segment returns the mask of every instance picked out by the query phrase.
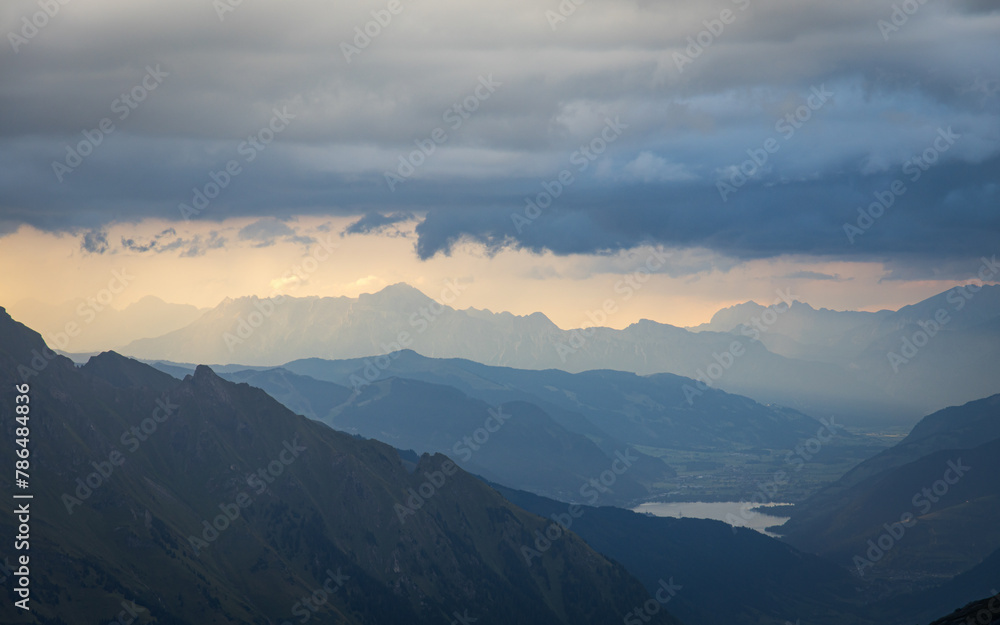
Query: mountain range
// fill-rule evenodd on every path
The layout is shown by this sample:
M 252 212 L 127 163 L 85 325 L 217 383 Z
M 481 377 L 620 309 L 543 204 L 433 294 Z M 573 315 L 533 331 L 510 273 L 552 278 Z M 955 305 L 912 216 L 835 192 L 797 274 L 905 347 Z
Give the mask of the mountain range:
M 27 382 L 30 401 L 30 544 L 17 553 L 30 557 L 32 611 L 26 615 L 7 601 L 0 608 L 0 622 L 75 623 L 111 622 L 124 606 L 143 623 L 278 623 L 317 616 L 317 622 L 370 623 L 428 623 L 464 617 L 487 623 L 617 622 L 651 597 L 620 564 L 605 559 L 572 533 L 556 536 L 538 560 L 526 559 L 524 551 L 551 522 L 514 506 L 486 484 L 462 471 L 442 455 L 423 455 L 410 462 L 385 443 L 357 438 L 293 413 L 255 387 L 227 382 L 203 365 L 182 381 L 109 351 L 81 367 L 49 352 L 41 337 L 0 311 L 0 378 L 5 389 Z M 5 400 L 0 408 L 5 440 L 15 440 L 14 402 Z M 0 515 L 0 533 L 14 537 L 22 520 L 6 505 Z M 16 458 L 13 443 L 0 449 L 0 462 L 12 468 Z M 13 492 L 14 472 L 3 472 L 0 488 Z M 660 623 L 676 623 L 665 609 L 650 620 Z
M 355 394 L 345 387 L 322 381 L 329 390 L 302 387 L 316 384 L 315 380 L 279 369 L 222 374 L 227 378 L 257 386 L 285 401 L 290 397 L 310 396 L 309 406 L 327 410 L 315 417 L 336 429 L 389 443 L 398 448 L 447 454 L 469 472 L 516 487 L 569 501 L 595 496 L 596 490 L 587 484 L 616 463 L 616 452 L 629 458 L 628 471 L 616 476 L 614 485 L 598 492 L 601 502 L 622 504 L 647 497 L 650 491 L 647 486 L 673 474 L 671 468 L 660 460 L 637 452 L 624 443 L 613 445 L 605 452 L 588 437 L 563 427 L 537 406 L 523 401 L 513 401 L 492 405 L 450 387 L 395 377 L 377 381 Z
M 53 348 L 72 353 L 95 353 L 139 339 L 179 329 L 196 321 L 207 310 L 186 304 L 168 303 L 155 296 L 148 295 L 120 309 L 116 308 L 116 296 L 109 290 L 102 290 L 94 297 L 69 301 L 56 305 L 47 305 L 35 300 L 22 300 L 9 308 L 10 315 L 20 319 L 31 319 L 33 326 Z
M 628 471 L 616 478 L 614 487 L 601 490 L 600 503 L 623 505 L 664 493 L 664 486 L 676 476 L 670 459 L 673 451 L 729 455 L 786 453 L 827 429 L 827 425 L 791 409 L 763 404 L 718 390 L 707 388 L 698 402 L 686 402 L 685 390 L 697 382 L 669 374 L 642 376 L 630 372 L 594 371 L 573 374 L 557 370 L 526 370 L 489 366 L 462 359 L 432 359 L 408 350 L 388 355 L 385 368 L 373 372 L 370 359 L 293 361 L 278 369 L 239 369 L 235 364 L 220 368 L 220 376 L 260 387 L 292 410 L 345 431 L 381 440 L 401 448 L 448 454 L 467 470 L 506 485 L 566 501 L 587 501 L 594 497 L 593 489 L 583 486 L 628 456 Z M 834 424 L 823 453 L 864 459 L 879 450 Z M 181 379 L 194 371 L 194 366 L 156 361 L 150 364 Z
M 818 418 L 838 417 L 853 424 L 913 423 L 930 412 L 1000 391 L 1000 382 L 990 372 L 991 357 L 1000 347 L 1000 286 L 985 286 L 973 293 L 961 286 L 900 310 L 873 313 L 818 310 L 800 302 L 764 307 L 751 303 L 718 312 L 709 324 L 688 330 L 644 319 L 621 330 L 602 327 L 562 330 L 540 313 L 523 316 L 472 309 L 458 310 L 439 303 L 403 283 L 357 297 L 284 297 L 272 301 L 252 297 L 227 300 L 182 328 L 123 345 L 121 353 L 146 360 L 275 366 L 305 358 L 343 359 L 373 357 L 409 348 L 427 357 L 467 359 L 485 364 L 530 369 L 555 368 L 570 372 L 610 369 L 641 374 L 669 373 L 699 380 L 698 392 L 712 386 L 762 402 L 781 404 Z
M 8 388 L 25 382 L 31 386 L 32 590 L 36 608 L 27 620 L 8 603 L 0 607 L 3 622 L 87 623 L 133 613 L 138 622 L 197 623 L 339 622 L 350 623 L 506 622 L 803 623 L 904 624 L 926 622 L 986 595 L 1000 571 L 1000 539 L 995 530 L 1000 395 L 943 410 L 922 419 L 903 442 L 867 460 L 795 508 L 783 542 L 713 520 L 658 518 L 612 507 L 572 504 L 517 489 L 536 472 L 563 473 L 568 483 L 611 457 L 604 451 L 645 432 L 612 425 L 635 421 L 681 448 L 722 448 L 808 434 L 818 422 L 805 415 L 713 390 L 702 405 L 679 410 L 669 401 L 690 381 L 672 375 L 642 376 L 627 372 L 528 371 L 394 351 L 393 364 L 356 389 L 333 382 L 363 375 L 371 360 L 295 361 L 280 369 L 219 368 L 225 379 L 207 366 L 157 365 L 169 373 L 109 351 L 79 366 L 49 351 L 41 337 L 0 310 L 0 378 Z M 511 414 L 471 456 L 483 478 L 474 477 L 441 453 L 416 453 L 361 436 L 362 431 L 425 448 L 439 447 L 456 432 Z M 850 554 L 881 543 L 886 532 L 896 543 L 860 570 Z M 499 482 L 483 482 L 520 447 L 531 468 L 516 467 Z M 4 433 L 13 441 L 18 432 L 12 403 L 0 405 Z M 17 514 L 0 511 L 0 532 L 19 532 Z M 944 621 L 982 612 L 989 599 L 962 608 Z M 14 464 L 13 446 L 0 449 L 0 461 Z M 928 499 L 927 509 L 907 498 L 915 492 Z M 263 386 L 296 408 L 295 413 L 265 392 Z M 0 487 L 13 491 L 13 476 L 0 477 Z M 899 515 L 915 507 L 912 521 Z

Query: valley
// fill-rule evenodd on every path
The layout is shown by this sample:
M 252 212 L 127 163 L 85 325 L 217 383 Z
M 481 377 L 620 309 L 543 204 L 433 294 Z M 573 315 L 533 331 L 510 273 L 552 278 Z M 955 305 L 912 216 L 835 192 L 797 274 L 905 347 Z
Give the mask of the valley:
M 457 1 L 5 0 L 0 11 L 0 288 L 0 499 L 0 625 L 1000 625 L 1000 2 L 996 0 Z
M 806 448 L 773 450 L 753 448 L 730 452 L 690 451 L 637 446 L 638 450 L 651 456 L 661 458 L 677 472 L 676 478 L 653 485 L 660 493 L 651 500 L 667 502 L 698 501 L 748 501 L 758 498 L 764 501 L 797 502 L 840 477 L 846 471 L 889 446 L 890 432 L 868 433 L 849 428 L 853 437 L 810 453 Z
M 114 405 L 146 401 L 166 392 L 167 416 L 126 441 L 126 466 L 107 473 L 105 485 L 66 507 L 95 522 L 114 509 L 147 505 L 145 526 L 125 522 L 133 544 L 161 545 L 166 560 L 221 558 L 214 566 L 230 566 L 230 545 L 253 541 L 269 552 L 304 539 L 331 554 L 323 570 L 344 570 L 377 587 L 393 578 L 366 567 L 385 560 L 393 540 L 392 560 L 415 558 L 391 609 L 430 619 L 421 571 L 432 564 L 403 545 L 421 543 L 412 530 L 472 543 L 454 542 L 455 554 L 493 543 L 499 504 L 505 499 L 538 515 L 522 529 L 505 529 L 506 546 L 491 546 L 512 576 L 514 552 L 543 586 L 565 574 L 574 535 L 626 566 L 612 575 L 625 586 L 639 584 L 650 594 L 672 589 L 656 616 L 691 623 L 786 623 L 795 612 L 817 623 L 875 623 L 912 592 L 924 592 L 924 601 L 906 612 L 926 619 L 949 602 L 975 599 L 982 583 L 955 585 L 978 568 L 993 566 L 983 552 L 1000 551 L 1000 540 L 990 526 L 996 500 L 992 447 L 978 443 L 1000 435 L 995 396 L 929 415 L 912 428 L 896 425 L 844 425 L 835 414 L 816 419 L 800 411 L 705 387 L 695 402 L 686 400 L 699 381 L 665 373 L 647 375 L 609 370 L 575 372 L 510 368 L 454 358 L 433 358 L 408 349 L 374 359 L 298 359 L 273 367 L 228 364 L 210 367 L 156 359 L 144 364 L 111 351 L 71 361 L 55 355 L 38 360 L 39 369 L 14 366 L 46 351 L 39 337 L 7 317 L 8 374 L 57 384 Z M 763 557 L 798 563 L 774 578 L 759 580 L 753 601 L 746 595 L 728 611 L 706 612 L 707 588 L 730 583 L 720 567 L 734 558 L 760 568 Z M 936 489 L 918 503 L 904 505 L 898 495 L 933 477 L 940 455 L 978 468 L 956 486 L 959 498 L 937 503 Z M 356 477 L 334 494 L 309 491 L 330 488 L 318 475 L 311 447 L 331 436 L 332 462 Z M 276 464 L 255 451 L 256 460 L 240 460 L 257 438 L 248 432 L 295 418 L 298 425 L 266 439 L 278 443 Z M 374 531 L 329 525 L 322 501 L 347 502 Z M 555 597 L 498 577 L 496 584 L 515 583 L 538 609 L 572 619 Z M 189 483 L 176 468 L 210 476 L 230 474 L 237 465 L 252 469 L 242 489 L 234 477 Z M 210 576 L 200 592 L 213 605 L 223 588 L 257 581 Z M 358 462 L 398 465 L 397 474 L 366 485 Z M 503 496 L 483 510 L 473 509 L 488 492 L 472 495 L 484 481 Z M 221 499 L 214 512 L 189 498 L 203 489 Z M 114 442 L 93 440 L 99 458 L 117 458 Z M 347 618 L 353 602 L 350 590 L 331 607 Z M 472 527 L 447 518 L 450 514 L 489 516 Z M 230 468 L 203 465 L 215 455 L 234 454 Z M 195 464 L 175 454 L 199 440 Z M 253 568 L 266 578 L 272 556 L 260 555 Z M 457 595 L 438 595 L 435 610 L 444 612 Z M 260 606 L 233 603 L 226 611 L 252 613 Z M 156 491 L 139 476 L 157 471 Z M 45 539 L 49 549 L 70 549 L 54 537 Z M 72 474 L 71 468 L 52 465 L 53 476 Z M 104 531 L 93 525 L 89 534 L 100 544 Z M 89 454 L 69 451 L 76 467 Z M 71 411 L 75 400 L 51 396 Z M 630 602 L 643 605 L 633 589 Z

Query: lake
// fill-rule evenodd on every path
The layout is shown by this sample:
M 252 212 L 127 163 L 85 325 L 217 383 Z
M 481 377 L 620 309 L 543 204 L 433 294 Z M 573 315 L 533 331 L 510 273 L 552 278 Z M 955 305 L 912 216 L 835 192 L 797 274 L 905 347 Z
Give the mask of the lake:
M 789 504 L 771 503 L 758 505 L 748 502 L 679 502 L 663 503 L 651 502 L 640 505 L 632 510 L 641 513 L 649 513 L 657 516 L 679 518 L 698 518 L 719 520 L 737 526 L 750 528 L 773 537 L 779 536 L 765 530 L 765 528 L 783 524 L 790 517 L 773 516 L 765 513 L 760 509 L 772 506 Z

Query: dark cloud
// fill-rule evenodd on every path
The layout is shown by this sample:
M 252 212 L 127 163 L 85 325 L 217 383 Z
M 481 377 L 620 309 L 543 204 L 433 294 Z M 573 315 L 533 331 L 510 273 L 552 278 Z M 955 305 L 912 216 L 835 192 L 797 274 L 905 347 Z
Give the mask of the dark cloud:
M 147 240 L 142 240 L 132 237 L 121 237 L 121 247 L 116 249 L 112 248 L 107 239 L 107 232 L 100 230 L 92 230 L 85 233 L 81 238 L 81 249 L 88 253 L 102 254 L 123 251 L 135 253 L 165 253 L 181 249 L 180 257 L 192 257 L 204 255 L 208 250 L 222 248 L 228 241 L 216 231 L 209 232 L 208 237 L 197 235 L 188 239 L 177 237 L 176 229 L 171 227 L 164 230 Z M 296 236 L 289 237 L 293 240 L 304 240 L 309 238 Z
M 503 208 L 483 207 L 476 210 L 434 208 L 418 226 L 418 253 L 422 259 L 449 252 L 458 241 L 473 240 L 494 251 L 508 247 L 540 251 L 548 249 L 558 254 L 597 253 L 651 243 L 675 247 L 705 247 L 742 260 L 796 253 L 836 259 L 875 260 L 927 258 L 927 267 L 959 258 L 973 259 L 998 252 L 1000 225 L 1000 185 L 994 182 L 1000 174 L 1000 156 L 977 164 L 952 163 L 927 170 L 915 183 L 904 177 L 908 189 L 874 220 L 862 218 L 858 208 L 869 209 L 877 193 L 884 194 L 901 175 L 899 169 L 872 176 L 833 175 L 812 180 L 782 181 L 779 176 L 763 176 L 746 184 L 726 202 L 721 201 L 713 183 L 635 187 L 627 185 L 570 187 L 534 220 L 525 220 L 525 201 L 512 198 Z M 844 225 L 856 228 L 868 226 L 850 240 Z
M 141 253 L 146 252 L 152 249 L 157 245 L 155 239 L 144 244 L 137 243 L 134 239 L 123 237 L 121 239 L 122 246 L 129 251 Z
M 972 13 L 995 13 L 1000 12 L 1000 5 L 994 0 L 956 0 L 955 5 L 960 9 Z
M 172 227 L 164 230 L 156 235 L 151 239 L 145 242 L 139 242 L 133 238 L 121 237 L 122 246 L 125 250 L 138 253 L 142 253 L 152 251 L 163 252 L 175 249 L 181 245 L 183 240 L 177 239 L 171 243 L 161 244 L 161 241 L 167 237 L 172 237 L 176 236 L 176 230 Z
M 108 251 L 109 247 L 106 231 L 101 230 L 92 230 L 84 234 L 81 244 L 81 249 L 88 253 L 97 254 L 102 254 Z
M 180 221 L 179 203 L 190 204 L 213 184 L 221 187 L 193 219 L 215 223 L 233 217 L 258 219 L 234 238 L 263 248 L 281 240 L 310 244 L 288 222 L 296 215 L 360 216 L 344 234 L 398 235 L 411 214 L 418 221 L 416 250 L 421 259 L 448 253 L 462 240 L 481 244 L 489 254 L 509 247 L 560 254 L 603 254 L 644 244 L 710 249 L 726 259 L 743 260 L 793 254 L 891 263 L 892 276 L 920 279 L 997 252 L 1000 163 L 1000 37 L 992 18 L 998 4 L 985 0 L 923 4 L 899 29 L 883 36 L 877 21 L 891 18 L 897 0 L 837 3 L 820 0 L 755 0 L 682 72 L 675 62 L 708 20 L 741 2 L 710 0 L 702 3 L 588 0 L 554 36 L 539 6 L 525 2 L 485 8 L 448 1 L 406 12 L 407 28 L 394 26 L 348 65 L 339 46 L 370 18 L 369 8 L 348 3 L 275 5 L 243 3 L 221 26 L 204 0 L 179 0 L 168 5 L 96 3 L 78 6 L 79 18 L 48 29 L 5 63 L 0 93 L 0 235 L 26 223 L 46 231 L 84 232 L 84 251 L 108 254 L 107 225 L 151 218 Z M 950 126 L 963 136 L 891 206 L 851 243 L 842 228 L 900 175 L 906 161 L 925 152 L 939 128 Z M 715 184 L 776 136 L 781 147 L 725 202 Z M 122 249 L 200 255 L 222 238 L 181 241 L 172 233 L 148 241 L 125 236 Z M 777 133 L 776 122 L 803 105 L 820 85 L 835 94 L 788 138 Z M 566 169 L 574 181 L 526 225 L 510 219 Z M 170 75 L 125 117 L 115 102 L 157 64 Z M 53 171 L 105 117 L 116 127 L 59 181 Z M 573 155 L 599 138 L 607 120 L 618 117 L 629 127 L 581 171 Z M 384 180 L 439 128 L 447 134 L 392 193 Z M 498 86 L 456 125 L 445 117 L 491 75 Z M 279 133 L 268 129 L 276 107 L 295 115 Z M 0 32 L 15 29 L 21 17 L 15 9 L 0 16 Z M 266 130 L 268 144 L 248 151 L 246 143 Z M 225 173 L 232 160 L 240 172 Z
M 195 236 L 191 242 L 184 242 L 185 250 L 179 255 L 182 257 L 195 257 L 204 255 L 209 250 L 216 249 L 224 247 L 227 242 L 226 238 L 221 236 L 216 232 L 212 230 L 206 240 L 200 235 Z
M 829 274 L 811 271 L 798 271 L 780 277 L 780 279 L 786 279 L 793 280 L 800 279 L 826 281 L 841 281 L 843 280 L 839 274 Z
M 249 241 L 256 247 L 267 247 L 275 244 L 279 239 L 286 240 L 301 244 L 308 245 L 316 241 L 311 237 L 298 235 L 291 227 L 276 218 L 268 217 L 256 221 L 242 228 L 237 235 L 240 241 Z
M 384 214 L 377 212 L 370 212 L 348 226 L 341 235 L 358 234 L 388 234 L 394 236 L 400 236 L 402 233 L 397 229 L 390 230 L 389 227 L 403 222 L 410 221 L 414 219 L 413 213 L 403 212 Z

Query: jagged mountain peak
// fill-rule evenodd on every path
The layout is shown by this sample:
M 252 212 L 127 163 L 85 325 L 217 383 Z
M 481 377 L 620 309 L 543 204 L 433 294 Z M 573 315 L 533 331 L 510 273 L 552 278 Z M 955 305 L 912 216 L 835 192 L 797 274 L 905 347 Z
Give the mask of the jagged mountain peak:
M 404 282 L 399 282 L 385 287 L 377 292 L 360 294 L 356 299 L 359 303 L 379 305 L 425 305 L 434 301 L 422 291 Z
M 81 370 L 85 375 L 102 379 L 116 387 L 122 388 L 138 386 L 158 390 L 162 392 L 176 385 L 176 379 L 150 366 L 119 354 L 113 351 L 107 351 L 91 357 Z

